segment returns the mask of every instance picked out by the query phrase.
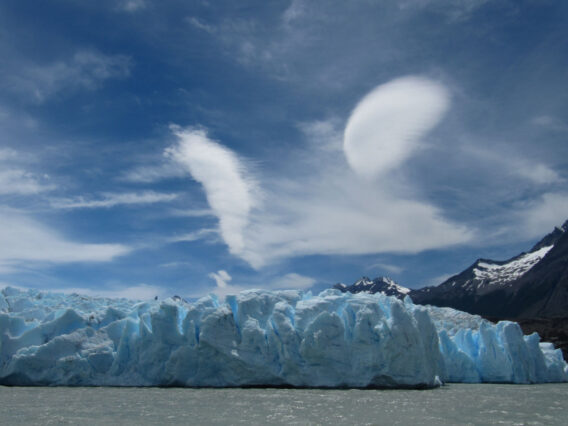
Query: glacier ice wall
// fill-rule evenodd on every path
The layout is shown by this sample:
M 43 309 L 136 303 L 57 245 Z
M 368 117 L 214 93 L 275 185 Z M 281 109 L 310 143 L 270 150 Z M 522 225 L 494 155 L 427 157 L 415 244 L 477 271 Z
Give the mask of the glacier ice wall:
M 56 294 L 6 288 L 0 292 L 0 384 L 13 385 L 214 386 L 277 386 L 286 385 L 302 387 L 432 387 L 441 381 L 530 383 L 568 380 L 568 369 L 559 350 L 539 342 L 539 335 L 523 336 L 517 323 L 505 322 L 494 325 L 478 317 L 450 309 L 415 306 L 408 297 L 405 302 L 380 294 L 352 294 L 329 289 L 315 296 L 297 291 L 274 292 L 253 290 L 227 297 L 223 304 L 213 295 L 189 304 L 178 298 L 148 302 Z

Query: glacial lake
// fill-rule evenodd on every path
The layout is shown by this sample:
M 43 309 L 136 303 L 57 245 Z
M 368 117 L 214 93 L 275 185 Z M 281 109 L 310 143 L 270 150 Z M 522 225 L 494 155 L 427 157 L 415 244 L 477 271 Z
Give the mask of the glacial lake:
M 8 425 L 55 424 L 130 424 L 134 425 L 155 424 L 243 424 L 247 425 L 286 424 L 335 424 L 404 425 L 423 424 L 430 425 L 493 424 L 518 425 L 522 424 L 545 425 L 568 425 L 568 384 L 525 385 L 451 384 L 437 389 L 427 390 L 333 390 L 311 389 L 194 389 L 172 388 L 94 388 L 0 387 L 0 423 Z

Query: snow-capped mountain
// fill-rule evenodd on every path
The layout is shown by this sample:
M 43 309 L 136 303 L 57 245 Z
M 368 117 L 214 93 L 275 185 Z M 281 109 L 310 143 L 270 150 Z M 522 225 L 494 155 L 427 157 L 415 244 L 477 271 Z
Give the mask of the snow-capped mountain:
M 380 292 L 389 296 L 394 296 L 400 299 L 402 299 L 411 292 L 411 290 L 396 283 L 395 281 L 388 277 L 380 277 L 373 280 L 367 277 L 363 277 L 353 284 L 349 286 L 341 283 L 336 284 L 334 288 L 344 292 L 357 293 L 361 292 L 378 293 Z
M 472 313 L 500 318 L 557 317 L 568 316 L 568 302 L 560 306 L 551 296 L 555 293 L 555 298 L 568 301 L 568 271 L 568 221 L 546 236 L 527 253 L 523 253 L 506 261 L 497 261 L 485 259 L 479 259 L 472 265 L 461 273 L 451 277 L 440 285 L 411 291 L 410 295 L 415 303 L 451 307 Z
M 562 227 L 558 227 L 551 233 L 547 235 L 529 251 L 504 262 L 499 262 L 488 260 L 478 260 L 469 268 L 436 287 L 429 287 L 411 291 L 410 295 L 415 303 L 450 307 L 480 315 L 493 320 L 511 319 L 519 322 L 526 335 L 536 331 L 544 340 L 552 342 L 563 350 L 565 359 L 568 359 L 568 220 Z
M 364 277 L 352 285 L 336 284 L 333 288 L 354 293 L 366 291 L 372 293 L 380 292 L 403 299 L 408 294 L 415 304 L 449 307 L 496 320 L 508 319 L 518 321 L 526 335 L 536 331 L 547 341 L 551 341 L 563 349 L 565 358 L 568 359 L 568 220 L 562 226 L 556 228 L 526 252 L 505 261 L 498 261 L 487 259 L 479 259 L 468 268 L 437 286 L 411 290 L 402 286 L 387 278 L 378 278 L 374 280 Z

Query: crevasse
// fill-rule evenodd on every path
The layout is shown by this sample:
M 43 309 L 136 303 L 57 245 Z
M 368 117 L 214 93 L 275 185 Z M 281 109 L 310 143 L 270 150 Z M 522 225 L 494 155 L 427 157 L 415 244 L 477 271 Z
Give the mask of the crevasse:
M 480 382 L 535 383 L 568 381 L 568 368 L 560 352 L 547 343 L 540 343 L 538 335 L 523 336 L 517 323 L 504 322 L 494 325 L 477 316 L 447 308 L 417 306 L 407 297 L 404 302 L 381 294 L 352 294 L 329 289 L 316 296 L 298 291 L 277 291 L 250 290 L 226 298 L 223 304 L 213 295 L 189 304 L 178 298 L 147 302 L 46 293 L 33 290 L 24 291 L 8 287 L 0 292 L 0 384 L 13 385 L 214 386 L 381 387 L 433 387 L 442 382 Z

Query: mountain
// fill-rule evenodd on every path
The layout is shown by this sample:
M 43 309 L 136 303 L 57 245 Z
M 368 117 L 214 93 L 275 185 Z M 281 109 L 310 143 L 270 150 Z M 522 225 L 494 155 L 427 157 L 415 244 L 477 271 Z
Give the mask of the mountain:
M 503 262 L 480 259 L 464 271 L 450 278 L 436 287 L 428 287 L 411 291 L 410 295 L 415 303 L 451 307 L 475 314 L 479 314 L 492 321 L 507 319 L 517 321 L 526 335 L 537 331 L 544 341 L 552 342 L 563 350 L 564 358 L 568 360 L 568 220 L 562 227 L 558 227 L 535 245 L 530 251 Z
M 408 294 L 416 304 L 449 307 L 482 316 L 493 321 L 508 319 L 518 321 L 526 335 L 537 331 L 543 340 L 552 342 L 563 350 L 565 359 L 568 359 L 568 220 L 562 226 L 556 228 L 526 252 L 505 261 L 499 261 L 488 259 L 479 259 L 462 272 L 451 277 L 439 285 L 413 290 L 400 286 L 390 279 L 382 277 L 374 280 L 364 277 L 352 285 L 336 284 L 333 288 L 354 293 L 364 291 L 373 293 L 380 292 L 403 299 Z
M 357 293 L 362 292 L 376 293 L 380 292 L 390 296 L 394 296 L 400 299 L 402 299 L 412 291 L 405 287 L 399 285 L 394 281 L 388 277 L 379 277 L 372 280 L 367 277 L 363 277 L 353 284 L 349 286 L 341 283 L 336 284 L 333 288 L 337 289 L 343 292 Z
M 415 303 L 450 307 L 489 317 L 514 319 L 527 318 L 549 318 L 568 317 L 568 220 L 562 227 L 558 227 L 540 241 L 529 251 L 505 261 L 497 261 L 486 259 L 479 259 L 464 271 L 451 277 L 440 285 L 411 291 L 410 295 Z

